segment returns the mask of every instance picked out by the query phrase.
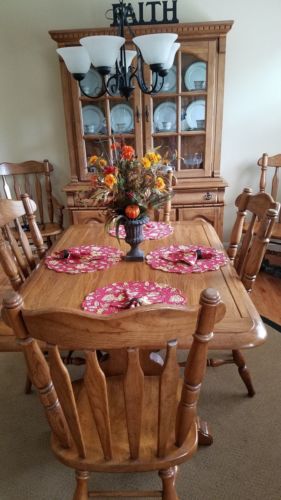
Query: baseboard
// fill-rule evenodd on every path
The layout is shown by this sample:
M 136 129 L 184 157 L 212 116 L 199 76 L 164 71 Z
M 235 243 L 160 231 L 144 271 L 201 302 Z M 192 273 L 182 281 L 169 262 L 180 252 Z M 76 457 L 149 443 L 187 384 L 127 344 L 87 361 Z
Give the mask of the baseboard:
M 276 330 L 281 333 L 281 325 L 280 325 L 269 319 L 263 316 L 261 316 L 262 319 L 264 323 L 273 328 Z

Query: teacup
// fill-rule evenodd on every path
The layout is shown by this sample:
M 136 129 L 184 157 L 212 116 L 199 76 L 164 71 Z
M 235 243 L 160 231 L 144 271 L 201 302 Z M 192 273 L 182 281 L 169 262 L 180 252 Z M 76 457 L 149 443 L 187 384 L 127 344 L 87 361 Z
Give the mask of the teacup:
M 164 121 L 160 124 L 161 126 L 161 130 L 169 131 L 171 129 L 172 123 L 168 121 Z
M 203 119 L 199 119 L 201 120 L 196 120 L 197 125 L 197 129 L 204 129 L 205 127 L 205 120 Z
M 119 122 L 121 123 L 116 123 L 116 129 L 120 132 L 125 131 L 126 129 L 126 124 L 122 122 L 123 123 Z
M 205 88 L 205 81 L 201 80 L 195 80 L 194 83 L 194 88 L 197 90 L 201 90 Z
M 85 134 L 90 134 L 95 132 L 95 125 L 93 124 L 89 125 L 85 125 L 84 127 L 84 130 Z

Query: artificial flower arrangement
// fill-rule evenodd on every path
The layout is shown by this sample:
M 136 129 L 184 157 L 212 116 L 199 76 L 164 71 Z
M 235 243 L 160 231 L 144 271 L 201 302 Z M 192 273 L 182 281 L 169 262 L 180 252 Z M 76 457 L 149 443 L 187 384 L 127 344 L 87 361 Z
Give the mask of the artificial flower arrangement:
M 90 156 L 89 161 L 90 168 L 94 168 L 94 172 L 91 178 L 91 182 L 94 189 L 92 196 L 97 205 L 103 205 L 107 210 L 106 226 L 112 223 L 116 224 L 116 232 L 117 238 L 119 225 L 122 224 L 125 218 L 136 220 L 142 219 L 151 209 L 161 207 L 170 199 L 173 194 L 168 182 L 168 176 L 164 166 L 169 163 L 167 157 L 162 158 L 157 150 L 148 152 L 140 159 L 136 158 L 134 148 L 122 142 L 117 142 L 113 141 L 111 148 L 112 152 L 113 161 L 109 162 L 102 156 Z

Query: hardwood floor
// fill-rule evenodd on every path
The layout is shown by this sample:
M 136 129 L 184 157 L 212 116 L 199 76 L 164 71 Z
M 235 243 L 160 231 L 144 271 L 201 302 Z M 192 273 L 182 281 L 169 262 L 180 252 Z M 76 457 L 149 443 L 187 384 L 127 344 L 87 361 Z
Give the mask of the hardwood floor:
M 261 316 L 263 316 L 272 321 L 280 325 L 281 325 L 281 279 L 277 277 L 264 272 L 260 272 L 257 278 L 251 297 Z

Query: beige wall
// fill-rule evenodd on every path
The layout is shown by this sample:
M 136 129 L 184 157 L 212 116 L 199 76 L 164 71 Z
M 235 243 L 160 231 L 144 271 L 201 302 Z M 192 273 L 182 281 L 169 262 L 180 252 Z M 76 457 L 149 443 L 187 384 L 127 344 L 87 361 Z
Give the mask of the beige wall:
M 49 29 L 73 28 L 109 25 L 103 14 L 114 1 L 101 0 L 0 0 L 0 161 L 17 161 L 48 158 L 56 166 L 55 181 L 55 191 L 63 201 L 64 197 L 60 190 L 69 179 L 68 159 L 58 61 L 55 51 L 55 44 L 48 35 Z M 265 151 L 274 154 L 281 151 L 281 43 L 280 32 L 281 0 L 235 0 L 178 0 L 178 13 L 180 22 L 233 19 L 235 23 L 228 37 L 222 155 L 222 174 L 229 183 L 226 199 L 227 203 L 225 220 L 226 238 L 232 221 L 233 203 L 236 195 L 245 186 L 257 187 L 257 178 L 254 174 L 256 159 Z M 132 0 L 133 5 L 138 2 Z

